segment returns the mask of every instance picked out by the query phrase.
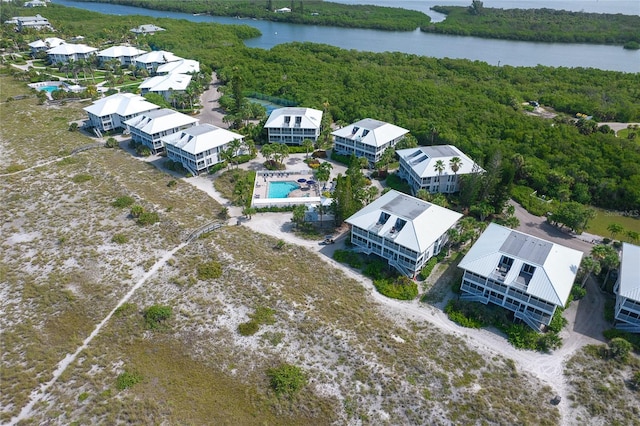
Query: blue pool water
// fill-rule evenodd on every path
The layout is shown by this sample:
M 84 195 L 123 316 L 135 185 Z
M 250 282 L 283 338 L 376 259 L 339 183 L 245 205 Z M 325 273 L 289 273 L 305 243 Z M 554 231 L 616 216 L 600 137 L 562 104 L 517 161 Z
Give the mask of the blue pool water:
M 60 86 L 41 86 L 43 87 L 39 87 L 38 90 L 43 91 L 52 92 L 58 90 L 60 90 Z
M 287 198 L 289 193 L 295 190 L 300 188 L 298 184 L 294 182 L 290 182 L 284 181 L 286 182 L 270 182 L 268 189 L 268 198 Z

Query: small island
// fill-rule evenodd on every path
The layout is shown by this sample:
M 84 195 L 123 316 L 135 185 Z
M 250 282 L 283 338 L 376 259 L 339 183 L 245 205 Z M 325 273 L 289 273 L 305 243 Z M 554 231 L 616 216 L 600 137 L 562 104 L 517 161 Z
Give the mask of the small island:
M 430 17 L 422 12 L 394 7 L 385 7 L 369 5 L 352 5 L 327 2 L 320 0 L 272 0 L 250 1 L 206 0 L 196 2 L 177 0 L 104 0 L 100 3 L 110 3 L 156 10 L 189 13 L 195 15 L 205 15 L 231 17 L 241 19 L 256 19 L 286 23 L 327 26 L 358 28 L 392 31 L 412 31 L 418 28 L 427 26 L 430 22 Z
M 640 49 L 640 17 L 631 15 L 588 13 L 549 9 L 512 9 L 484 8 L 482 1 L 474 0 L 469 7 L 451 6 L 433 6 L 432 10 L 448 15 L 445 21 L 421 27 L 424 32 L 514 40 L 563 43 L 583 43 L 621 45 L 628 49 Z

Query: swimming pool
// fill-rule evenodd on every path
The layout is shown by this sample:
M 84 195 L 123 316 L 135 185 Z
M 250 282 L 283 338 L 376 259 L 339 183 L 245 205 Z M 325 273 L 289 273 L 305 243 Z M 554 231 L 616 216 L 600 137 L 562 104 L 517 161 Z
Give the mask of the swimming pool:
M 57 90 L 59 90 L 62 88 L 59 86 L 55 86 L 51 85 L 49 86 L 43 86 L 38 88 L 37 90 L 50 92 L 50 93 Z
M 268 191 L 268 198 L 287 198 L 290 192 L 300 188 L 298 184 L 294 182 L 285 181 L 283 182 L 269 182 Z

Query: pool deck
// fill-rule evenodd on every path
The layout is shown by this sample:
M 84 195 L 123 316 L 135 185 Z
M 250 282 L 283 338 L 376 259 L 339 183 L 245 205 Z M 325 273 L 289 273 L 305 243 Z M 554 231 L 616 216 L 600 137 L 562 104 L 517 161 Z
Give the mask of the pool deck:
M 309 169 L 305 170 L 273 171 L 264 170 L 257 171 L 253 194 L 253 207 L 277 206 L 276 205 L 284 206 L 296 204 L 312 204 L 319 203 L 321 195 L 319 184 L 316 183 L 310 187 L 305 183 L 298 183 L 298 179 L 314 180 L 313 171 Z M 292 191 L 287 198 L 268 198 L 268 188 L 269 182 L 296 182 L 302 187 Z

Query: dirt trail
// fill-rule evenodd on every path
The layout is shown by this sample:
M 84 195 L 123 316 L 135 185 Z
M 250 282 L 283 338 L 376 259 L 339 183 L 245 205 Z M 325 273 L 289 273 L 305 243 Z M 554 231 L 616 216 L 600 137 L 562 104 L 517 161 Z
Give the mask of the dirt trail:
M 596 284 L 590 281 L 588 285 L 589 291 L 588 296 L 582 301 L 573 303 L 565 313 L 569 323 L 562 332 L 563 346 L 550 354 L 517 349 L 510 345 L 502 333 L 494 329 L 472 329 L 462 327 L 451 321 L 441 309 L 415 300 L 410 302 L 387 298 L 376 291 L 371 280 L 354 270 L 332 259 L 333 252 L 342 246 L 347 234 L 340 235 L 336 244 L 325 246 L 316 241 L 301 239 L 291 232 L 291 214 L 273 213 L 266 213 L 257 215 L 242 224 L 257 232 L 267 234 L 290 243 L 306 247 L 318 253 L 321 259 L 362 284 L 368 291 L 371 297 L 390 318 L 401 318 L 417 321 L 426 321 L 446 332 L 460 337 L 476 350 L 489 356 L 500 355 L 515 361 L 519 369 L 532 374 L 551 387 L 566 402 L 569 389 L 563 373 L 565 361 L 586 344 L 602 344 L 604 340 L 601 331 L 609 327 L 602 317 L 603 301 Z M 558 406 L 562 417 L 561 424 L 571 424 L 571 407 L 563 403 Z M 599 313 L 592 316 L 593 311 Z
M 48 389 L 54 384 L 64 372 L 76 359 L 81 352 L 86 349 L 93 339 L 98 335 L 100 331 L 113 315 L 118 308 L 128 301 L 138 288 L 139 288 L 163 266 L 178 251 L 187 244 L 183 243 L 167 253 L 154 264 L 150 269 L 129 291 L 97 326 L 89 336 L 85 339 L 80 347 L 72 354 L 68 354 L 64 359 L 59 362 L 51 380 L 43 384 L 31 393 L 29 403 L 23 407 L 19 414 L 10 421 L 8 425 L 15 425 L 22 421 L 31 417 L 33 408 L 36 404 L 46 398 Z

